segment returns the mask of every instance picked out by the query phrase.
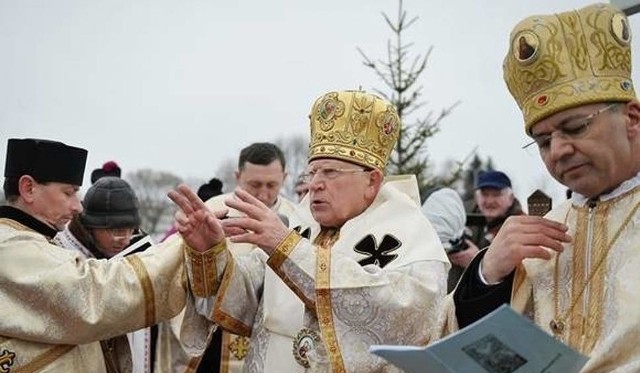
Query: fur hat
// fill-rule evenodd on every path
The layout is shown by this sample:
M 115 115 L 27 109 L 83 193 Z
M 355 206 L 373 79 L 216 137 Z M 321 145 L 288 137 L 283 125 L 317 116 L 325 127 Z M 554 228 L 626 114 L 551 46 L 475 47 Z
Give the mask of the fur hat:
M 4 177 L 20 177 L 24 175 L 29 175 L 41 182 L 58 182 L 81 186 L 83 181 L 87 155 L 87 150 L 71 146 L 55 141 L 40 139 L 8 139 Z
M 111 228 L 136 227 L 140 226 L 139 203 L 136 194 L 129 184 L 124 180 L 118 177 L 111 176 L 107 176 L 99 179 L 90 187 L 86 193 L 83 201 L 84 209 L 80 217 L 82 224 L 87 227 L 100 228 Z

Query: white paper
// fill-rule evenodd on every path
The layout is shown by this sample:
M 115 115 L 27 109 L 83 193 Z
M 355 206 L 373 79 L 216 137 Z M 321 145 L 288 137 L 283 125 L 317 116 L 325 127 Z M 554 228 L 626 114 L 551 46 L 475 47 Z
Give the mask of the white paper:
M 117 258 L 124 257 L 128 255 L 144 251 L 148 248 L 153 245 L 153 243 L 149 235 L 145 235 L 132 244 L 121 251 L 112 257 L 111 259 Z

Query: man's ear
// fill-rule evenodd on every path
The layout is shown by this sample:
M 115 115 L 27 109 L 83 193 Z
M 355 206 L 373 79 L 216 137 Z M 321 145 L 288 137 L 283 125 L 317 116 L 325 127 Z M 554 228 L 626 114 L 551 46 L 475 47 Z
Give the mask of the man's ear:
M 627 102 L 625 106 L 625 112 L 627 119 L 627 132 L 630 137 L 636 137 L 640 136 L 640 102 L 637 100 L 632 100 Z
M 370 186 L 374 187 L 375 189 L 376 195 L 377 193 L 381 187 L 384 181 L 384 174 L 379 170 L 375 169 L 370 172 L 369 173 L 369 180 Z
M 364 197 L 367 201 L 372 202 L 375 198 L 380 190 L 382 185 L 384 181 L 384 174 L 380 170 L 374 169 L 368 173 L 368 185 L 365 191 Z
M 36 181 L 30 175 L 24 175 L 19 178 L 18 184 L 18 188 L 19 194 L 24 201 L 31 204 L 34 200 L 35 191 L 34 190 L 36 186 Z

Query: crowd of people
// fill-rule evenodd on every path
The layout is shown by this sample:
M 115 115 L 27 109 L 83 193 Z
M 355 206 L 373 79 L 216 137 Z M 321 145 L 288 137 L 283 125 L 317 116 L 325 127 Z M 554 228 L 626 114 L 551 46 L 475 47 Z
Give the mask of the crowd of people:
M 239 153 L 234 185 L 224 194 L 221 180 L 213 177 L 195 191 L 183 184 L 167 193 L 177 208 L 173 226 L 158 243 L 142 230 L 138 198 L 114 160 L 91 172 L 91 184 L 81 200 L 79 193 L 86 167 L 87 150 L 48 139 L 8 139 L 3 187 L 7 205 L 0 207 L 0 299 L 0 372 L 268 372 L 395 372 L 400 370 L 367 350 L 372 345 L 428 345 L 475 322 L 505 303 L 559 340 L 589 358 L 580 372 L 640 372 L 639 312 L 635 282 L 640 255 L 633 251 L 640 222 L 640 109 L 631 78 L 631 36 L 627 16 L 610 4 L 595 4 L 574 11 L 526 18 L 514 27 L 503 66 L 505 83 L 523 115 L 524 128 L 551 176 L 572 191 L 567 200 L 543 216 L 529 215 L 514 194 L 510 177 L 499 170 L 483 170 L 475 177 L 473 206 L 468 212 L 458 192 L 450 187 L 433 188 L 421 200 L 415 175 L 386 175 L 386 166 L 401 134 L 401 118 L 389 100 L 361 90 L 340 90 L 322 93 L 310 107 L 308 165 L 295 179 L 295 201 L 281 193 L 288 174 L 285 156 L 275 143 L 252 142 Z

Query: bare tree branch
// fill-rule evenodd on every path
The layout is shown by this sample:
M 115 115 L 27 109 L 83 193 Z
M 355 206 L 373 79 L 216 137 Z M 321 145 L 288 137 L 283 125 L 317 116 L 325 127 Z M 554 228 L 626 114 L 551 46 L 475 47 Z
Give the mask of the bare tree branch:
M 146 169 L 142 169 L 127 174 L 126 178 L 137 195 L 140 204 L 141 228 L 154 237 L 158 237 L 164 233 L 171 225 L 175 211 L 174 205 L 167 196 L 168 192 L 182 182 L 182 179 L 175 175 L 168 172 Z

